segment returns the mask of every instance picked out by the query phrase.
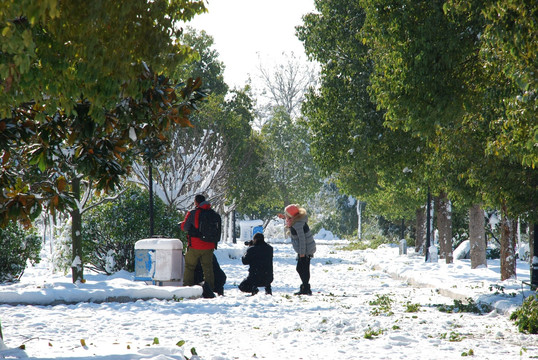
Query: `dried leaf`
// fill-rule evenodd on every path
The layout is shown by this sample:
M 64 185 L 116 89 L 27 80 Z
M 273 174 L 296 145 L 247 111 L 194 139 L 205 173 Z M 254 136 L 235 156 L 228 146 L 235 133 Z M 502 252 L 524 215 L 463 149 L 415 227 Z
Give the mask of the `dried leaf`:
M 64 176 L 60 176 L 57 180 L 57 184 L 56 185 L 58 189 L 59 192 L 64 192 L 67 186 L 67 181 Z

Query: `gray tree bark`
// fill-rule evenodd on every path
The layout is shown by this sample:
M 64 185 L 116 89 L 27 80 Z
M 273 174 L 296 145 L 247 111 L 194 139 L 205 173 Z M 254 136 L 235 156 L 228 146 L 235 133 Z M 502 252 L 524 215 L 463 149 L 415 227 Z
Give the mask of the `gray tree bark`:
M 533 261 L 533 257 L 535 253 L 535 248 L 538 244 L 535 244 L 535 234 L 536 224 L 532 224 L 528 227 L 529 237 L 529 264 L 532 265 Z
M 441 193 L 438 198 L 437 205 L 438 208 L 437 213 L 437 228 L 439 232 L 439 236 L 440 258 L 445 260 L 447 264 L 453 263 L 452 234 L 452 221 L 451 202 L 447 197 L 446 193 Z
M 486 255 L 486 248 L 484 212 L 479 205 L 476 204 L 471 207 L 469 211 L 469 234 L 470 246 L 471 268 L 474 269 L 482 265 L 487 266 Z
M 502 281 L 512 278 L 516 278 L 516 256 L 515 252 L 516 244 L 516 220 L 509 218 L 506 214 L 506 206 L 503 206 L 501 210 L 501 239 L 500 241 L 501 245 L 500 254 L 501 276 Z
M 84 282 L 83 271 L 84 266 L 83 262 L 82 243 L 82 220 L 80 208 L 77 205 L 70 213 L 72 221 L 71 227 L 72 249 L 72 280 L 74 284 L 79 281 Z M 80 203 L 80 186 L 81 180 L 79 177 L 75 177 L 72 181 L 72 187 L 74 196 L 78 203 Z

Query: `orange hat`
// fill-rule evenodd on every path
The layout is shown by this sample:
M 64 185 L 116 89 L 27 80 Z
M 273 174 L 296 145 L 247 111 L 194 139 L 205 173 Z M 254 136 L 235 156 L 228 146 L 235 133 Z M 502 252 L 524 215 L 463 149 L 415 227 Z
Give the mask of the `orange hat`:
M 299 213 L 299 209 L 297 205 L 291 204 L 292 205 L 288 205 L 285 209 L 285 213 L 290 217 L 293 217 Z

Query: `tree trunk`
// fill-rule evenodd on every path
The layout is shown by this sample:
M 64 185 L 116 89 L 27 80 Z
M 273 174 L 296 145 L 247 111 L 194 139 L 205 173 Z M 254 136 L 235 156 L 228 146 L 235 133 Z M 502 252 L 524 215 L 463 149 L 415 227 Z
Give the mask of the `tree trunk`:
M 235 234 L 235 210 L 233 210 L 232 213 L 232 242 L 235 244 L 237 244 L 237 236 Z
M 72 262 L 71 266 L 72 272 L 72 280 L 74 284 L 79 281 L 84 282 L 83 276 L 82 235 L 82 224 L 81 213 L 78 206 L 70 212 L 72 222 L 71 226 L 72 248 Z M 81 179 L 75 176 L 72 182 L 72 188 L 75 200 L 77 200 L 77 205 L 80 201 L 80 185 Z
M 485 225 L 484 212 L 480 207 L 480 205 L 473 205 L 469 211 L 469 234 L 470 246 L 471 268 L 474 269 L 482 265 L 487 266 L 486 255 Z
M 222 243 L 228 243 L 231 238 L 230 226 L 231 212 L 225 213 L 222 218 L 222 222 L 223 236 Z
M 533 261 L 533 256 L 538 256 L 538 243 L 535 243 L 538 241 L 538 237 L 537 236 L 536 231 L 538 227 L 538 223 L 534 224 L 530 224 L 529 227 L 529 255 L 530 253 L 529 260 L 529 264 L 532 265 Z
M 426 211 L 424 207 L 416 209 L 416 231 L 415 248 L 415 252 L 420 254 L 424 254 L 424 247 L 426 232 Z
M 501 239 L 500 241 L 501 245 L 500 254 L 501 276 L 502 281 L 512 278 L 516 278 L 516 256 L 515 252 L 516 244 L 516 228 L 517 224 L 515 220 L 509 218 L 506 214 L 506 206 L 502 206 L 501 213 Z
M 529 236 L 530 258 L 530 271 L 531 271 L 530 275 L 531 285 L 537 287 L 538 287 L 538 223 L 529 226 Z
M 448 199 L 446 193 L 441 193 L 438 199 L 437 203 L 438 207 L 437 214 L 437 227 L 439 232 L 439 236 L 440 258 L 445 260 L 447 264 L 453 263 L 452 234 L 451 202 Z

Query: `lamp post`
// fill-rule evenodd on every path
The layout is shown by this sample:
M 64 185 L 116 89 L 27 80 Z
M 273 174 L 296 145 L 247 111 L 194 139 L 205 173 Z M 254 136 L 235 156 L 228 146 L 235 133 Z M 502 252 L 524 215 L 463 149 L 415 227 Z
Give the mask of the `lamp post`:
M 149 175 L 148 173 L 149 191 L 149 214 L 150 230 L 149 236 L 151 239 L 154 235 L 154 208 L 153 189 L 152 168 L 152 161 L 150 157 L 148 160 L 148 169 Z
M 357 200 L 357 206 L 358 224 L 358 231 L 357 229 L 358 237 L 359 242 L 362 238 L 362 204 L 360 200 Z
M 426 223 L 427 221 L 426 228 L 426 235 L 425 256 L 425 261 L 428 262 L 429 258 L 429 248 L 431 244 L 430 245 L 431 231 L 430 227 L 431 225 L 431 194 L 429 189 L 428 187 L 427 202 L 427 218 Z
M 529 243 L 530 242 L 532 241 L 533 245 L 532 249 L 531 270 L 531 288 L 535 289 L 538 288 L 538 223 L 534 224 L 533 239 L 529 239 Z

